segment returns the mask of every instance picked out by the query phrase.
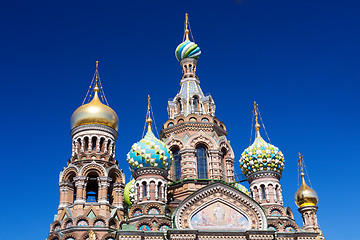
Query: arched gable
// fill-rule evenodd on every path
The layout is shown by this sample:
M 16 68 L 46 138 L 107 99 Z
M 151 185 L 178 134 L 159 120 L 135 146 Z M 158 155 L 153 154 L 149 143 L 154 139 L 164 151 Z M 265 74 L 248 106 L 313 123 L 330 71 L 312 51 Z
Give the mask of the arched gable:
M 267 220 L 266 215 L 262 207 L 254 200 L 252 198 L 231 186 L 218 182 L 202 188 L 189 196 L 181 202 L 174 214 L 174 217 L 176 228 L 182 229 L 231 230 L 245 231 L 251 229 L 263 230 L 267 229 Z
M 202 131 L 201 131 L 196 134 L 190 137 L 186 144 L 186 148 L 194 149 L 195 148 L 197 144 L 203 144 L 208 147 L 209 150 L 214 150 L 218 148 L 218 144 L 216 142 L 213 138 Z
M 228 141 L 225 139 L 221 139 L 219 142 L 219 150 L 221 151 L 222 148 L 225 148 L 227 151 L 229 155 L 229 157 L 234 158 L 235 158 L 233 149 L 232 148 Z
M 165 143 L 168 148 L 170 149 L 175 146 L 178 146 L 180 150 L 184 148 L 185 144 L 183 140 L 181 138 L 177 137 L 176 137 L 172 134 L 167 140 Z
M 107 172 L 105 168 L 101 165 L 97 163 L 94 161 L 92 161 L 92 162 L 83 166 L 80 170 L 80 176 L 86 176 L 90 171 L 94 171 L 98 173 L 99 176 L 106 176 L 107 178 Z

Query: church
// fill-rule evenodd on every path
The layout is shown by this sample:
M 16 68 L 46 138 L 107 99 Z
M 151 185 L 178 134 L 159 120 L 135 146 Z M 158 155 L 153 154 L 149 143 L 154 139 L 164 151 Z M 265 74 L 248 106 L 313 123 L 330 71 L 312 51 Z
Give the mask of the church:
M 216 107 L 215 102 L 211 95 L 205 95 L 202 91 L 196 69 L 201 52 L 200 47 L 189 38 L 188 14 L 186 14 L 183 42 L 178 45 L 174 53 L 180 64 L 183 75 L 180 81 L 180 90 L 167 104 L 168 119 L 162 126 L 159 139 L 153 133 L 153 116 L 149 96 L 147 112 L 147 129 L 142 139 L 132 145 L 126 158 L 132 173 L 132 180 L 128 183 L 115 157 L 115 148 L 118 135 L 119 121 L 116 113 L 108 104 L 102 88 L 97 66 L 88 94 L 89 102 L 82 105 L 74 112 L 71 119 L 72 155 L 59 176 L 60 201 L 47 240 L 160 240 L 164 239 L 179 240 L 235 239 L 244 240 L 298 240 L 310 240 L 325 239 L 317 221 L 318 194 L 306 184 L 302 158 L 299 154 L 302 184 L 295 194 L 295 201 L 302 218 L 302 223 L 295 223 L 293 210 L 283 205 L 281 178 L 285 163 L 284 156 L 280 149 L 264 140 L 261 134 L 261 127 L 258 116 L 258 106 L 255 102 L 253 111 L 255 139 L 252 144 L 241 153 L 240 159 L 235 159 L 233 149 L 227 137 L 226 125 L 215 116 Z M 248 189 L 235 180 L 234 160 L 240 160 L 240 170 L 250 185 Z

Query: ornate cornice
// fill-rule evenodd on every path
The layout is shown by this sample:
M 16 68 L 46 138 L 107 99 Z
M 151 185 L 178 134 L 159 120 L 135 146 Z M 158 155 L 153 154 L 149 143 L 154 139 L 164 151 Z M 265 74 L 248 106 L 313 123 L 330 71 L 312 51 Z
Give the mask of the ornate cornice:
M 256 179 L 263 178 L 275 178 L 279 180 L 280 180 L 281 176 L 281 174 L 277 172 L 271 171 L 259 171 L 261 172 L 256 172 L 251 174 L 246 178 L 249 183 L 250 183 Z
M 86 124 L 88 125 L 84 125 L 78 126 L 72 129 L 70 133 L 72 138 L 74 135 L 83 131 L 94 130 L 106 132 L 110 134 L 111 134 L 116 140 L 118 136 L 118 132 L 112 128 L 104 125 L 96 124 Z
M 220 135 L 218 136 L 225 135 L 226 137 L 227 133 L 227 132 L 219 126 L 214 123 L 196 122 L 186 121 L 188 122 L 183 122 L 167 128 L 161 130 L 161 136 L 164 137 L 162 136 L 172 133 L 178 134 L 176 133 L 182 132 L 186 130 L 192 130 L 196 131 L 205 130 L 214 130 Z
M 141 176 L 144 175 L 149 175 L 147 174 L 155 175 L 159 175 L 164 177 L 165 178 L 167 177 L 168 173 L 166 170 L 158 168 L 146 167 L 147 168 L 142 168 L 138 169 L 132 173 L 133 177 L 136 179 Z

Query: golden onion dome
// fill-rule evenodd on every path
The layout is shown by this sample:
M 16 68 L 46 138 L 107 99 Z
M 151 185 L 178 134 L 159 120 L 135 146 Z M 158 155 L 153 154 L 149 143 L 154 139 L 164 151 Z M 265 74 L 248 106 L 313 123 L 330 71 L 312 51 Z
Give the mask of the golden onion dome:
M 305 174 L 302 172 L 301 171 L 302 183 L 302 184 L 295 194 L 295 202 L 298 207 L 311 206 L 316 206 L 318 202 L 318 196 L 316 192 L 305 183 L 305 179 L 304 178 Z
M 98 124 L 107 126 L 112 128 L 117 131 L 119 122 L 118 117 L 113 109 L 108 106 L 103 104 L 99 98 L 98 93 L 100 88 L 96 85 L 94 88 L 94 96 L 92 100 L 87 104 L 85 104 L 76 109 L 71 118 L 71 129 L 72 129 L 78 126 L 90 124 Z

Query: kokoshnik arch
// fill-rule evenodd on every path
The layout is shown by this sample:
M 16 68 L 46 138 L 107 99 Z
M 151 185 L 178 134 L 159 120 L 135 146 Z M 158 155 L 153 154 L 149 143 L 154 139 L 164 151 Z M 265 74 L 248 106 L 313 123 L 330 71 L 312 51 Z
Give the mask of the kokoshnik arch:
M 316 216 L 318 197 L 315 191 L 305 184 L 302 158 L 299 154 L 299 162 L 301 169 L 302 184 L 295 194 L 295 200 L 303 220 L 302 226 L 296 223 L 291 209 L 283 205 L 282 189 L 280 181 L 285 162 L 284 157 L 279 148 L 266 142 L 261 136 L 257 104 L 254 104 L 254 110 L 256 135 L 253 144 L 244 150 L 240 158 L 240 168 L 250 185 L 250 190 L 235 181 L 234 172 L 234 151 L 227 137 L 228 133 L 224 123 L 215 116 L 216 105 L 211 95 L 204 95 L 200 86 L 200 80 L 196 74 L 196 68 L 201 52 L 199 46 L 189 39 L 188 17 L 186 13 L 184 39 L 175 50 L 175 54 L 181 66 L 183 75 L 180 81 L 180 91 L 168 104 L 167 109 L 169 118 L 163 125 L 159 139 L 153 134 L 150 104 L 149 98 L 147 118 L 147 134 L 138 142 L 133 144 L 127 156 L 127 161 L 132 172 L 133 180 L 126 184 L 124 174 L 115 158 L 115 144 L 118 134 L 119 121 L 117 115 L 108 105 L 102 89 L 97 66 L 90 91 L 93 96 L 90 102 L 79 107 L 71 116 L 72 157 L 60 174 L 59 181 L 60 202 L 54 220 L 51 225 L 48 240 L 62 240 L 169 239 L 177 240 L 214 239 L 250 239 L 265 240 L 325 239 L 319 227 Z

